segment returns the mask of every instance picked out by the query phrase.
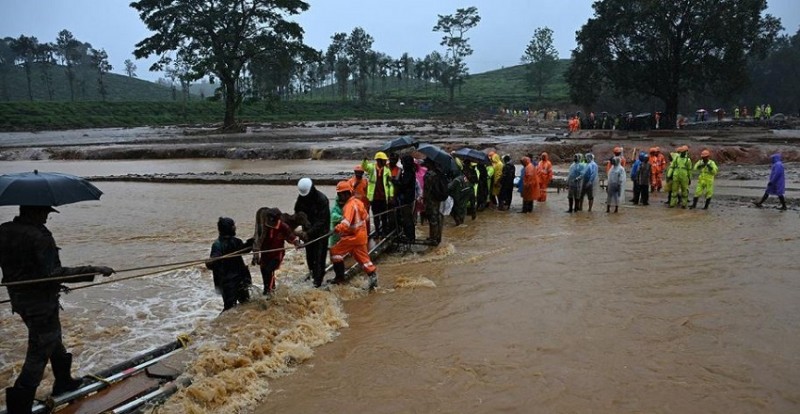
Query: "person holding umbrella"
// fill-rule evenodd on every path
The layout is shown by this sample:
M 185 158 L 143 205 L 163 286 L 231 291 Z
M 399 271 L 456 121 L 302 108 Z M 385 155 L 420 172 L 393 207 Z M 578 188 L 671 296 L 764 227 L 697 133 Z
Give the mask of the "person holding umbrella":
M 52 393 L 58 395 L 81 388 L 83 381 L 71 377 L 72 354 L 68 353 L 63 344 L 59 313 L 60 307 L 59 298 L 63 282 L 92 282 L 96 274 L 108 276 L 115 272 L 111 267 L 96 266 L 65 267 L 61 265 L 57 246 L 52 234 L 45 226 L 49 213 L 58 211 L 50 206 L 39 206 L 25 205 L 19 207 L 19 215 L 11 221 L 0 225 L 0 266 L 3 272 L 2 283 L 7 286 L 13 312 L 18 313 L 28 329 L 28 345 L 25 361 L 19 376 L 12 387 L 6 389 L 6 401 L 9 413 L 30 412 L 36 391 L 42 379 L 47 363 L 51 363 L 55 380 Z M 74 277 L 58 281 L 36 281 L 40 279 L 58 278 L 67 276 Z
M 60 261 L 58 248 L 52 234 L 45 226 L 49 213 L 59 211 L 52 207 L 86 200 L 98 200 L 103 193 L 90 183 L 79 177 L 56 173 L 34 173 L 9 174 L 0 176 L 0 205 L 19 205 L 19 215 L 11 221 L 0 225 L 0 267 L 3 273 L 2 284 L 7 287 L 13 313 L 19 313 L 28 330 L 28 343 L 26 357 L 20 373 L 12 387 L 6 388 L 6 405 L 9 413 L 31 413 L 36 390 L 41 382 L 48 360 L 52 367 L 55 379 L 52 394 L 56 395 L 79 389 L 84 381 L 71 377 L 72 354 L 68 353 L 62 342 L 62 333 L 59 315 L 59 293 L 63 290 L 62 283 L 83 282 L 93 281 L 96 274 L 108 276 L 115 272 L 112 268 L 103 266 L 63 267 Z

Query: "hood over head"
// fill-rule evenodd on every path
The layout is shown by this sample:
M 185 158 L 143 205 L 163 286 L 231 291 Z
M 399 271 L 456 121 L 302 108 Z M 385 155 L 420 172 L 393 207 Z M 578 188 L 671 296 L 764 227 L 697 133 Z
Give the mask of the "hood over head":
M 235 236 L 235 224 L 234 220 L 228 217 L 219 217 L 217 225 L 220 236 Z
M 771 155 L 771 163 L 774 164 L 778 162 L 781 162 L 781 155 L 778 153 Z
M 586 161 L 588 162 L 592 162 L 594 159 L 594 155 L 591 153 L 586 153 L 585 156 Z

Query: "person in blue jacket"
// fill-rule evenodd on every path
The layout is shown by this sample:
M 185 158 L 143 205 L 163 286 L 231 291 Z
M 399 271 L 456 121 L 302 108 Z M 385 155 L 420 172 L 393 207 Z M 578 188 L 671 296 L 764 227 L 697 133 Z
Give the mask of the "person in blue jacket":
M 567 180 L 568 188 L 568 198 L 569 208 L 567 213 L 571 213 L 574 211 L 579 211 L 579 205 L 581 194 L 583 187 L 583 181 L 586 165 L 583 161 L 583 154 L 575 154 L 573 158 L 573 162 L 570 166 Z
M 770 195 L 777 195 L 781 205 L 780 210 L 784 211 L 787 210 L 786 202 L 784 197 L 785 191 L 785 179 L 784 168 L 782 163 L 780 154 L 775 154 L 771 156 L 772 166 L 768 184 L 765 192 L 761 200 L 753 203 L 758 207 L 761 207 L 762 205 Z

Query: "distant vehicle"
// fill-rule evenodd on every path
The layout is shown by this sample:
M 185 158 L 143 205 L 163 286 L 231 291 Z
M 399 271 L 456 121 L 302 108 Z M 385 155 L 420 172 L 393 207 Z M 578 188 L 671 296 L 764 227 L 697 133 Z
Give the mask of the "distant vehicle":
M 774 121 L 782 122 L 786 121 L 786 116 L 782 113 L 777 113 L 769 118 L 771 119 L 769 120 Z

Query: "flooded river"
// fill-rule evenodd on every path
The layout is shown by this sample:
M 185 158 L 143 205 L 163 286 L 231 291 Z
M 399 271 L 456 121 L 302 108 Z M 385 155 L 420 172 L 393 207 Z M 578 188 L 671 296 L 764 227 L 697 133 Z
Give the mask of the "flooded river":
M 607 214 L 599 201 L 593 213 L 565 214 L 566 196 L 553 191 L 532 215 L 487 211 L 456 229 L 448 217 L 442 246 L 426 251 L 387 255 L 378 260 L 381 289 L 367 296 L 356 286 L 327 291 L 310 290 L 301 253 L 291 249 L 279 275 L 279 291 L 271 302 L 260 300 L 217 317 L 223 305 L 213 289 L 210 273 L 200 265 L 70 293 L 62 298 L 65 341 L 76 356 L 80 374 L 87 374 L 174 339 L 180 333 L 193 333 L 193 359 L 188 368 L 195 385 L 173 397 L 159 412 L 190 412 L 393 413 L 404 412 L 485 413 L 504 412 L 795 413 L 800 409 L 800 300 L 800 265 L 794 256 L 800 249 L 799 213 L 755 208 L 734 200 L 716 202 L 708 212 L 663 208 L 663 195 L 654 196 L 650 207 L 621 206 L 619 214 Z M 260 205 L 291 209 L 296 193 L 293 187 L 102 182 L 102 200 L 64 206 L 49 221 L 66 265 L 100 264 L 122 269 L 205 258 L 216 235 L 216 218 L 224 214 L 237 220 L 240 237 L 250 237 L 254 212 Z M 178 161 L 151 162 L 16 162 L 0 163 L 2 174 L 35 168 L 83 175 L 207 171 L 282 172 L 298 168 L 316 172 L 346 171 L 354 162 Z M 20 319 L 7 310 L 0 314 L 0 380 L 7 383 L 15 377 L 24 358 L 25 336 Z M 17 209 L 2 206 L 0 220 L 12 219 Z M 255 282 L 261 284 L 257 268 L 251 268 Z M 418 235 L 425 238 L 428 229 L 418 227 Z

